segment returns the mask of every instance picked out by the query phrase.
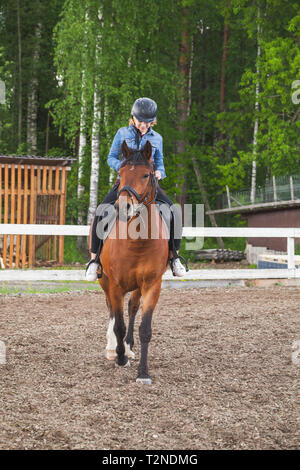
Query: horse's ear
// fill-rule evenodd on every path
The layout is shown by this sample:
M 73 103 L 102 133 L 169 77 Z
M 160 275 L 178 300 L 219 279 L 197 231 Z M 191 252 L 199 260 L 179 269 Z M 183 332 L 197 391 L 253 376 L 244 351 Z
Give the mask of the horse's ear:
M 130 149 L 127 144 L 125 140 L 124 140 L 122 144 L 122 148 L 121 146 L 123 156 L 127 159 L 127 157 L 128 159 L 131 153 Z
M 143 149 L 143 156 L 148 160 L 150 160 L 152 156 L 152 147 L 150 141 L 147 141 Z

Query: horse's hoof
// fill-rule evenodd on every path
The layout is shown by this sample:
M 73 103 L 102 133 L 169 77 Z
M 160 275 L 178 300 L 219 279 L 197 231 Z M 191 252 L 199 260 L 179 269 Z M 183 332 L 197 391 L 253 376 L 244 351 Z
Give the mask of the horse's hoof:
M 136 380 L 137 383 L 141 383 L 145 385 L 151 385 L 152 383 L 152 381 L 150 377 L 145 378 L 141 378 L 139 376 Z
M 127 356 L 124 356 L 124 360 L 120 362 L 119 362 L 118 358 L 116 359 L 115 364 L 118 367 L 130 367 L 130 362 Z
M 106 349 L 105 353 L 105 357 L 110 361 L 116 360 L 115 359 L 117 355 L 115 350 L 108 350 Z

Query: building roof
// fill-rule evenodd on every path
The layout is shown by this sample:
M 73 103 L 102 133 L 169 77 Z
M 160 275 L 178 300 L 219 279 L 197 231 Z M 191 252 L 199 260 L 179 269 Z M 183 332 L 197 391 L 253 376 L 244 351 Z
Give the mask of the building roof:
M 38 156 L 16 155 L 0 155 L 0 163 L 21 164 L 33 164 L 37 165 L 60 166 L 64 166 L 71 165 L 77 159 L 70 157 L 56 157 L 44 156 L 46 157 Z
M 242 213 L 242 214 L 258 212 L 263 211 L 269 211 L 282 209 L 300 207 L 300 199 L 294 199 L 296 200 L 270 202 L 264 203 L 260 203 L 248 205 L 242 205 L 234 207 L 222 209 L 207 211 L 206 212 L 207 215 L 214 214 L 231 214 Z

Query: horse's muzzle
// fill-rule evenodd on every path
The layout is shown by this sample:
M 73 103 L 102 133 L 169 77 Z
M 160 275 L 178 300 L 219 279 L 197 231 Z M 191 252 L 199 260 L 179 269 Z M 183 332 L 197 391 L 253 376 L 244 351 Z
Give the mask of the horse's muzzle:
M 128 202 L 126 203 L 121 205 L 117 203 L 115 206 L 116 208 L 119 220 L 123 222 L 129 222 L 129 221 L 134 215 L 134 209 L 132 205 Z

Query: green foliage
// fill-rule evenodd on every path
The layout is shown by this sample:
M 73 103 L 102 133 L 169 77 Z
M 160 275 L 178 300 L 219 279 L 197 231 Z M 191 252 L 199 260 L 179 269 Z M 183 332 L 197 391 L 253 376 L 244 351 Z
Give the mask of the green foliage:
M 244 238 L 229 238 L 225 237 L 223 241 L 224 241 L 224 248 L 230 250 L 245 251 L 246 245 L 246 239 Z M 207 237 L 204 241 L 203 249 L 216 249 L 220 248 L 217 243 L 216 238 Z
M 80 122 L 85 116 L 86 145 L 82 163 L 82 177 L 80 183 L 84 189 L 81 199 L 77 198 L 78 164 L 74 163 L 68 176 L 67 199 L 67 223 L 76 223 L 79 212 L 87 214 L 89 200 L 94 91 L 98 90 L 101 98 L 99 132 L 100 140 L 99 203 L 109 190 L 111 174 L 106 159 L 117 128 L 127 125 L 133 101 L 140 96 L 150 96 L 157 101 L 159 108 L 157 130 L 163 137 L 167 178 L 160 183 L 171 198 L 178 200 L 184 191 L 186 203 L 203 203 L 192 161 L 192 156 L 199 169 L 208 200 L 213 209 L 217 206 L 219 196 L 227 184 L 232 191 L 250 186 L 252 159 L 257 159 L 257 183 L 263 184 L 266 176 L 300 173 L 299 130 L 299 103 L 291 99 L 297 91 L 295 81 L 299 80 L 300 52 L 300 16 L 297 2 L 285 0 L 262 0 L 258 2 L 247 0 L 205 0 L 151 0 L 142 8 L 138 0 L 54 0 L 50 2 L 31 1 L 13 2 L 2 0 L 0 7 L 0 79 L 6 83 L 6 104 L 0 104 L 0 153 L 27 154 L 27 122 L 29 85 L 33 70 L 33 54 L 36 43 L 35 26 L 40 22 L 42 34 L 37 72 L 38 88 L 38 155 L 45 155 L 47 138 L 49 156 L 78 156 Z M 224 69 L 225 110 L 220 111 L 220 86 L 222 65 Z M 242 223 L 238 218 L 220 218 L 217 223 L 224 225 L 238 225 Z M 224 23 L 229 27 L 227 54 L 224 59 Z M 258 121 L 257 143 L 255 149 L 253 144 L 254 124 Z M 20 142 L 17 137 L 20 112 L 22 125 Z M 205 240 L 205 247 L 214 245 L 216 240 Z M 181 112 L 181 105 L 186 105 L 186 119 Z M 242 242 L 227 241 L 233 248 Z M 17 24 L 18 13 L 20 18 L 20 39 Z M 19 63 L 19 39 L 21 43 L 21 63 Z M 73 244 L 67 257 L 72 258 Z M 19 105 L 21 85 L 21 112 Z M 256 106 L 257 85 L 259 92 Z
M 234 12 L 240 15 L 250 38 L 254 40 L 257 33 L 257 23 L 261 23 L 260 43 L 261 53 L 259 59 L 244 71 L 241 78 L 239 91 L 240 101 L 234 104 L 232 109 L 246 110 L 239 122 L 235 121 L 237 131 L 241 132 L 245 125 L 252 130 L 252 138 L 248 133 L 247 144 L 242 148 L 236 145 L 238 136 L 233 136 L 236 150 L 230 162 L 218 166 L 224 177 L 220 181 L 233 189 L 249 186 L 251 163 L 253 159 L 253 147 L 252 143 L 255 118 L 258 122 L 257 148 L 255 157 L 260 175 L 282 175 L 296 173 L 300 171 L 299 142 L 299 106 L 295 105 L 291 99 L 293 91 L 292 84 L 298 77 L 300 58 L 299 45 L 296 38 L 299 34 L 299 18 L 296 5 L 286 1 L 266 0 L 258 6 L 246 1 L 233 1 L 232 5 Z M 258 108 L 255 112 L 255 92 L 257 84 L 259 87 Z M 231 109 L 225 120 L 225 124 L 235 116 Z M 258 65 L 259 73 L 255 72 Z
M 249 269 L 257 269 L 257 264 L 251 264 L 246 267 Z
M 67 264 L 78 263 L 83 264 L 87 262 L 87 253 L 85 254 L 77 250 L 77 237 L 75 237 L 69 236 L 64 238 L 64 263 Z

